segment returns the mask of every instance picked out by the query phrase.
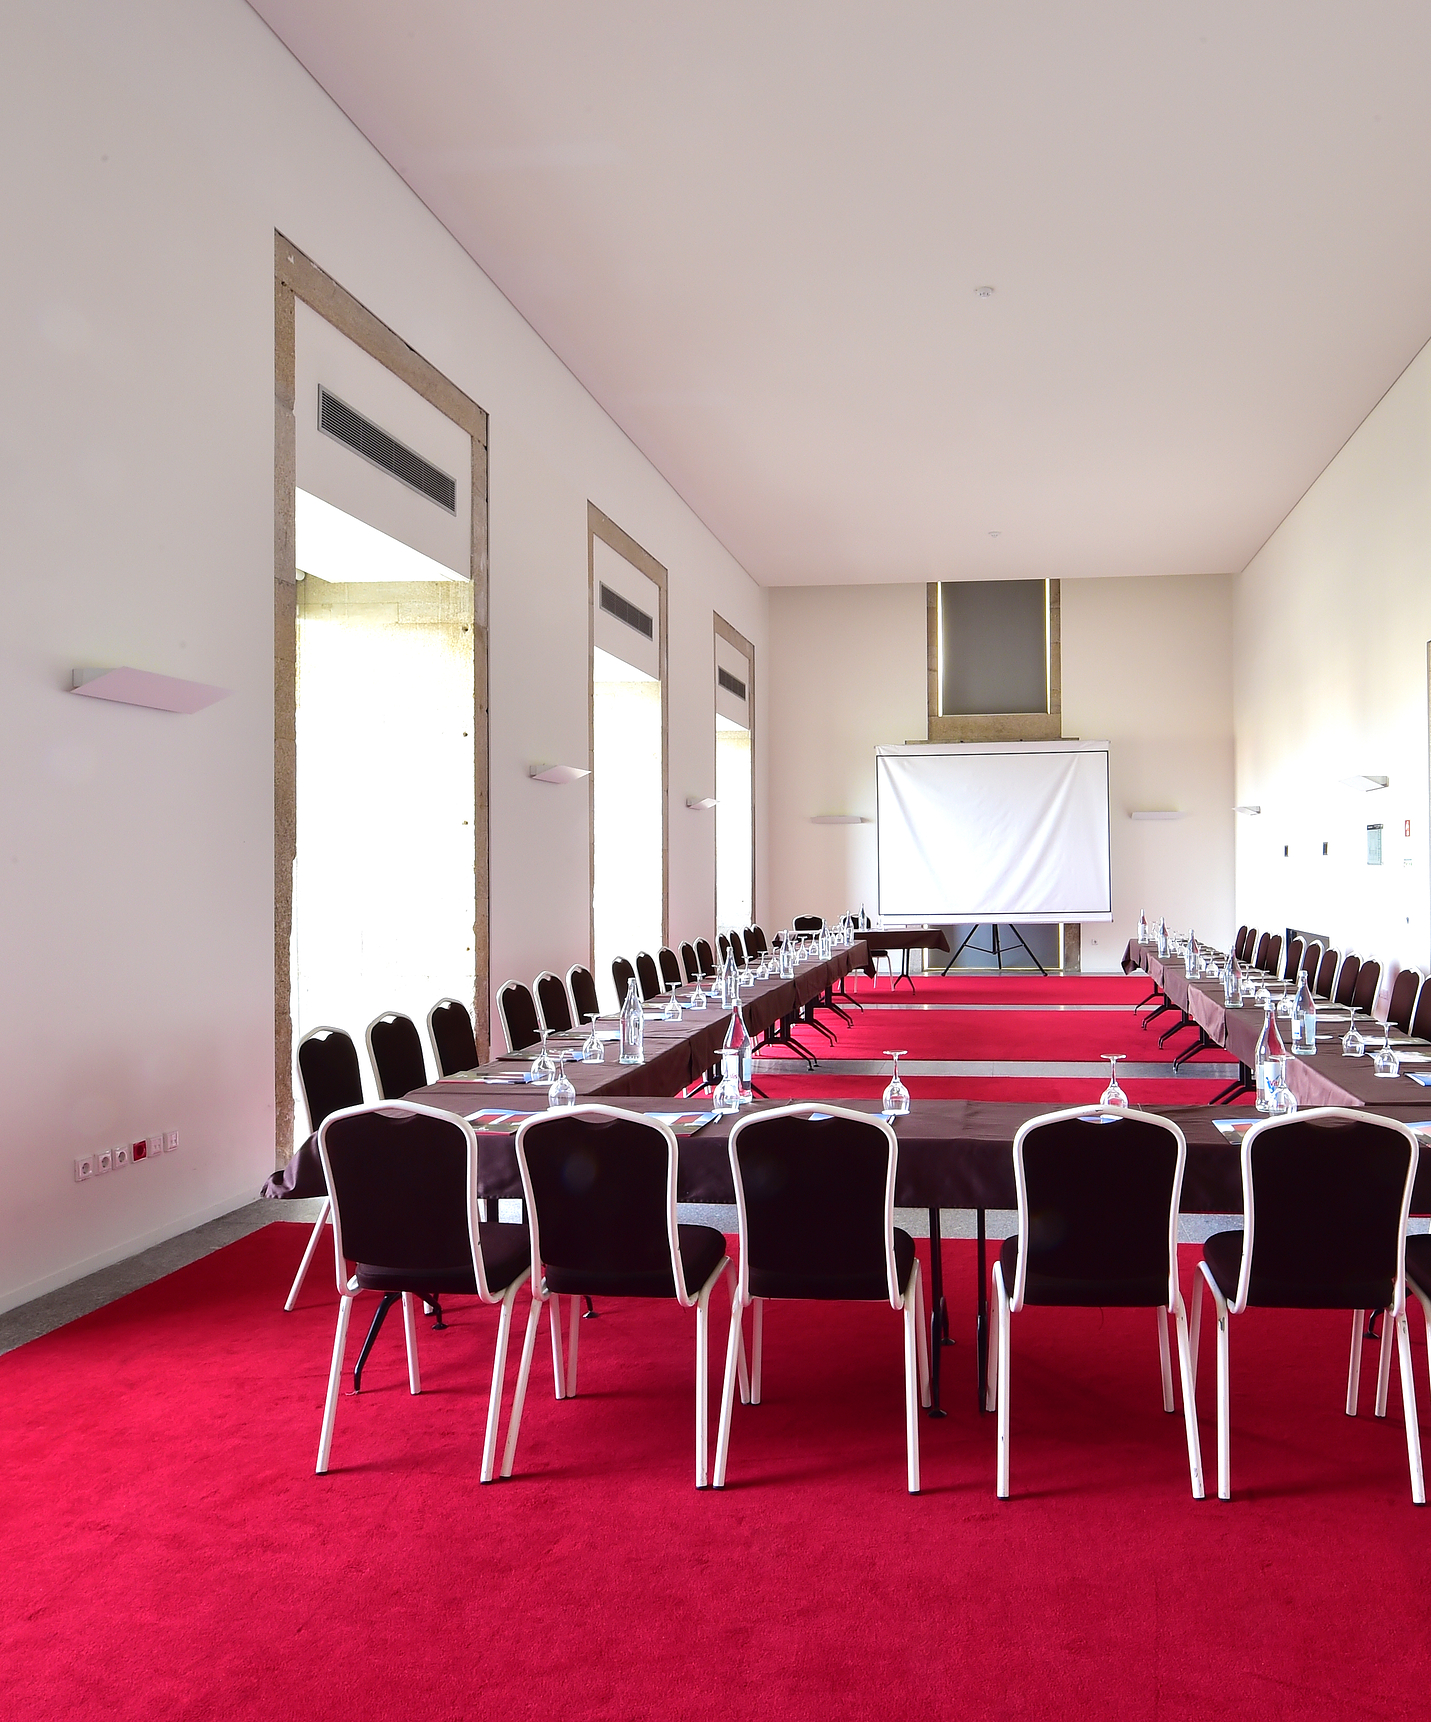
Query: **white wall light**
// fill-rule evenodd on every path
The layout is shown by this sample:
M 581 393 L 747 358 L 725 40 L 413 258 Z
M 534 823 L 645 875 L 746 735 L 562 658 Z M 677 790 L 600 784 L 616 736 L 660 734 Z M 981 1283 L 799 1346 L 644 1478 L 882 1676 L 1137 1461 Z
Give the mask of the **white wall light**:
M 1389 777 L 1384 775 L 1355 774 L 1339 779 L 1342 784 L 1351 789 L 1368 793 L 1389 787 Z
M 686 805 L 688 809 L 697 810 L 709 810 L 715 808 L 717 804 L 716 797 L 704 797 L 686 796 Z
M 112 669 L 78 668 L 72 671 L 72 692 L 84 697 L 185 714 L 197 712 L 228 696 L 228 690 L 201 683 L 126 667 Z
M 1238 814 L 1253 816 L 1261 815 L 1262 809 L 1260 804 L 1239 804 L 1234 807 L 1233 811 Z
M 812 816 L 812 823 L 823 825 L 858 825 L 866 823 L 873 823 L 872 819 L 859 815 L 830 813 Z
M 1137 821 L 1164 821 L 1179 820 L 1189 817 L 1188 813 L 1180 810 L 1162 809 L 1136 809 L 1129 812 L 1130 819 Z
M 549 765 L 537 764 L 529 767 L 529 777 L 536 781 L 554 784 L 568 784 L 590 776 L 589 769 L 566 765 Z

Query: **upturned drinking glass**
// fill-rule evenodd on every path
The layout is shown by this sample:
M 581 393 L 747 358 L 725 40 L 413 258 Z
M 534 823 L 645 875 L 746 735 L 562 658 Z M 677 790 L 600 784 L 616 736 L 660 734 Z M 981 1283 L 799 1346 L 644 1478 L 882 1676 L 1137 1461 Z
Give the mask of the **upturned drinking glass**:
M 908 1090 L 900 1078 L 898 1060 L 907 1053 L 905 1049 L 891 1051 L 887 1049 L 883 1055 L 893 1059 L 893 1071 L 891 1079 L 882 1095 L 882 1111 L 888 1116 L 899 1116 L 908 1115 L 910 1108 L 910 1098 Z
M 1366 1043 L 1356 1025 L 1357 1007 L 1351 1007 L 1349 1026 L 1342 1040 L 1342 1051 L 1344 1056 L 1357 1057 L 1364 1055 L 1366 1048 Z
M 541 1049 L 533 1064 L 530 1076 L 531 1083 L 541 1085 L 548 1085 L 556 1079 L 557 1067 L 548 1050 L 548 1041 L 551 1030 L 543 1028 L 539 1030 L 541 1038 Z
M 1286 1082 L 1286 1059 L 1275 1060 L 1276 1067 L 1268 1084 L 1268 1114 L 1274 1116 L 1294 1114 L 1298 1108 L 1298 1099 Z
M 574 1106 L 576 1101 L 576 1090 L 565 1072 L 567 1054 L 564 1050 L 558 1056 L 556 1077 L 549 1088 L 548 1109 L 557 1109 Z
M 1399 1074 L 1399 1056 L 1390 1044 L 1390 1026 L 1389 1021 L 1384 1025 L 1383 1042 L 1374 1054 L 1373 1063 L 1374 1073 L 1379 1077 L 1394 1077 Z
M 682 1014 L 682 1008 L 678 995 L 678 983 L 669 983 L 669 995 L 662 1013 L 662 1020 L 680 1022 Z
M 1116 1063 L 1124 1061 L 1127 1055 L 1100 1055 L 1110 1066 L 1110 1081 L 1100 1097 L 1099 1105 L 1112 1108 L 1127 1109 L 1129 1105 L 1128 1096 L 1118 1083 L 1116 1072 Z

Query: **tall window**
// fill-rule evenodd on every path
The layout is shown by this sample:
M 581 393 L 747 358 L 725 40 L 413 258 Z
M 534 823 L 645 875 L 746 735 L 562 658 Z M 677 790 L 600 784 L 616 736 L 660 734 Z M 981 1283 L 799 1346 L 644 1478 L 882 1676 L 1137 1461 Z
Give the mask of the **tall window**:
M 753 732 L 754 651 L 750 643 L 719 616 L 715 616 L 716 916 L 718 928 L 744 928 L 754 920 Z
M 633 959 L 638 950 L 655 951 L 665 940 L 666 904 L 665 571 L 593 507 L 591 515 L 591 575 L 592 941 L 595 973 L 600 994 L 611 999 L 611 962 L 617 955 Z

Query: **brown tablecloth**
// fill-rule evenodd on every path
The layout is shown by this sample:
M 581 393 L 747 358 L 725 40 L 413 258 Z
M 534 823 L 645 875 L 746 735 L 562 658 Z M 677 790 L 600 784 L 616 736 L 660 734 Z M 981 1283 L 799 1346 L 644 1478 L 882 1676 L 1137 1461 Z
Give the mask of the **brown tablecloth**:
M 949 952 L 951 948 L 948 941 L 947 929 L 938 927 L 921 928 L 862 929 L 859 936 L 871 954 L 885 955 L 892 951 L 915 950 L 934 950 Z

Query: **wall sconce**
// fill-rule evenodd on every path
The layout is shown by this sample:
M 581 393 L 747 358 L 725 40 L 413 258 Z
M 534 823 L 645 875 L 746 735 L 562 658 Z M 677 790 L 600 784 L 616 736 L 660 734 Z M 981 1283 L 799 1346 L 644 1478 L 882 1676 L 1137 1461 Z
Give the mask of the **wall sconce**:
M 1159 821 L 1180 820 L 1190 816 L 1186 811 L 1165 809 L 1138 809 L 1129 811 L 1129 818 L 1136 821 Z
M 1234 807 L 1233 811 L 1238 814 L 1253 816 L 1261 815 L 1262 809 L 1260 804 L 1239 804 Z
M 589 769 L 566 765 L 534 765 L 529 768 L 529 777 L 535 781 L 556 784 L 568 784 L 590 776 Z
M 848 814 L 831 814 L 812 815 L 811 822 L 820 825 L 857 825 L 874 822 L 870 819 L 863 816 Z
M 197 682 L 158 674 L 129 667 L 119 667 L 111 669 L 81 668 L 72 670 L 72 692 L 84 697 L 185 714 L 197 712 L 228 696 L 228 690 Z
M 1389 777 L 1384 775 L 1355 774 L 1341 779 L 1341 783 L 1348 788 L 1365 792 L 1371 792 L 1389 787 Z
M 710 810 L 717 806 L 716 797 L 702 797 L 686 796 L 686 805 L 688 809 L 697 810 Z

